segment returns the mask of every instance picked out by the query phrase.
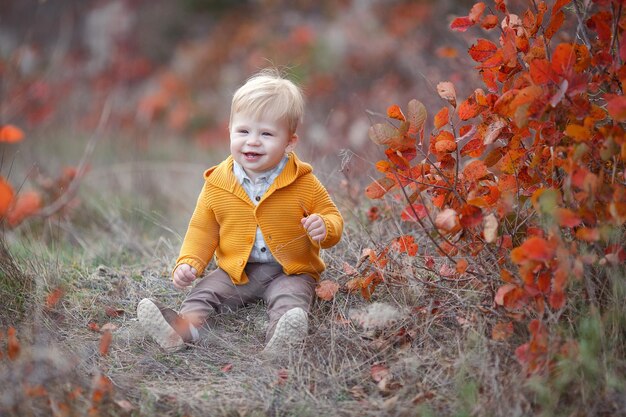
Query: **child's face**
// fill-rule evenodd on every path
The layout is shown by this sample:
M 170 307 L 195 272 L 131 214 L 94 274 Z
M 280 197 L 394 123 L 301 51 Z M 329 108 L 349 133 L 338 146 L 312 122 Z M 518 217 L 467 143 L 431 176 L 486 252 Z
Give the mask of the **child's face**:
M 250 178 L 254 181 L 262 173 L 275 167 L 281 160 L 286 153 L 292 150 L 297 140 L 297 135 L 290 134 L 286 119 L 277 119 L 263 115 L 254 117 L 241 113 L 234 113 L 230 128 L 230 149 L 233 157 L 243 168 Z

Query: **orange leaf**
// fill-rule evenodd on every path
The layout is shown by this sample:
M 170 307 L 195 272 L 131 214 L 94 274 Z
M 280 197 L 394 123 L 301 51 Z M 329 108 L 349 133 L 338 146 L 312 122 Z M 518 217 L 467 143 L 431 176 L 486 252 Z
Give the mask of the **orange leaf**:
M 59 301 L 62 297 L 64 293 L 63 289 L 61 287 L 57 287 L 56 289 L 47 295 L 45 304 L 46 308 L 50 309 L 54 307 Z
M 13 125 L 8 124 L 0 127 L 0 142 L 14 143 L 21 141 L 24 137 L 23 131 L 19 128 Z
M 576 235 L 577 239 L 582 240 L 588 242 L 594 242 L 600 240 L 600 234 L 598 229 L 596 228 L 588 228 L 582 227 L 584 228 L 580 228 L 576 231 Z
M 41 197 L 37 192 L 31 191 L 25 192 L 18 194 L 15 200 L 7 215 L 7 219 L 10 226 L 16 226 L 29 217 L 37 213 L 41 207 L 42 202 Z
M 19 341 L 16 335 L 16 331 L 14 327 L 10 326 L 7 332 L 8 339 L 7 344 L 7 354 L 10 360 L 15 360 L 19 356 L 21 348 Z
M 0 176 L 0 218 L 4 217 L 7 213 L 14 200 L 14 192 L 12 186 L 3 178 L 5 177 Z
M 371 366 L 371 368 L 370 373 L 372 378 L 375 382 L 379 382 L 386 378 L 390 376 L 390 372 L 388 367 L 386 365 L 378 363 Z
M 437 153 L 449 153 L 453 152 L 457 149 L 457 145 L 455 141 L 451 140 L 441 140 L 435 143 L 435 149 Z
M 554 257 L 555 250 L 549 243 L 548 241 L 540 237 L 532 236 L 524 241 L 522 245 L 513 249 L 510 255 L 512 261 L 518 264 L 522 263 L 526 260 L 545 262 L 550 260 Z
M 531 78 L 535 84 L 542 85 L 547 84 L 550 80 L 555 81 L 553 72 L 549 61 L 545 59 L 535 59 L 530 62 L 530 66 L 529 70 Z
M 105 331 L 102 336 L 100 340 L 99 348 L 99 352 L 101 356 L 106 356 L 108 353 L 109 349 L 112 339 L 112 333 L 109 331 Z
M 411 204 L 413 205 L 406 206 L 403 210 L 401 214 L 401 219 L 405 221 L 414 221 L 420 220 L 427 216 L 428 214 L 426 207 L 422 204 Z M 417 218 L 415 217 L 417 214 Z
M 450 82 L 445 82 L 441 82 L 437 84 L 437 90 L 440 97 L 447 101 L 456 109 L 456 93 L 454 85 Z
M 483 62 L 490 58 L 495 54 L 498 49 L 497 45 L 490 41 L 485 39 L 478 39 L 477 43 L 471 46 L 468 51 L 470 55 L 475 61 L 479 62 Z
M 566 43 L 561 43 L 556 47 L 554 52 L 552 56 L 551 66 L 552 70 L 557 74 L 562 75 L 567 75 L 571 70 L 576 60 L 576 56 L 574 48 L 572 44 Z
M 397 238 L 393 239 L 391 243 L 391 247 L 395 250 L 400 253 L 406 253 L 410 256 L 416 256 L 418 249 L 418 245 L 414 241 L 414 237 L 410 235 L 404 235 Z
M 468 17 L 472 22 L 478 22 L 480 19 L 486 7 L 485 3 L 481 2 L 477 2 L 479 3 L 474 4 L 471 9 L 469 14 Z
M 607 100 L 607 109 L 611 117 L 617 122 L 621 122 L 626 121 L 626 97 L 619 95 L 621 96 L 615 96 Z
M 399 106 L 395 104 L 392 105 L 387 108 L 387 115 L 388 117 L 402 121 L 406 121 L 406 118 L 403 113 Z
M 481 107 L 478 105 L 473 97 L 471 97 L 461 103 L 458 109 L 458 113 L 461 120 L 467 120 L 471 119 L 475 117 L 480 113 Z
M 504 298 L 508 293 L 517 288 L 519 288 L 515 285 L 510 283 L 504 285 L 497 290 L 494 300 L 497 305 L 499 305 L 503 306 L 504 304 Z
M 444 107 L 435 115 L 434 120 L 434 125 L 436 129 L 439 129 L 449 123 L 449 112 L 448 107 Z
M 556 310 L 563 308 L 565 304 L 565 295 L 563 291 L 552 291 L 549 297 L 549 303 L 552 308 Z
M 383 177 L 373 182 L 365 189 L 365 193 L 368 198 L 373 199 L 379 199 L 383 197 L 396 183 L 393 179 L 387 177 Z
M 554 213 L 555 218 L 561 227 L 568 227 L 570 228 L 578 226 L 582 223 L 582 219 L 571 210 L 564 208 L 557 208 Z
M 100 331 L 100 326 L 95 322 L 92 321 L 88 323 L 88 327 L 91 331 L 98 332 Z
M 553 36 L 560 28 L 565 20 L 565 15 L 561 10 L 555 14 L 553 14 L 550 20 L 549 24 L 544 33 L 546 39 L 550 40 Z
M 490 14 L 485 16 L 481 22 L 481 26 L 485 29 L 488 30 L 492 29 L 497 26 L 499 21 L 497 16 L 492 14 Z
M 505 341 L 513 335 L 513 322 L 499 322 L 493 327 L 492 332 L 492 340 L 499 341 Z
M 468 261 L 466 259 L 462 258 L 462 259 L 457 260 L 456 266 L 456 270 L 459 274 L 463 274 L 467 269 L 469 264 L 468 265 Z
M 455 48 L 448 46 L 444 46 L 437 48 L 436 53 L 438 57 L 445 58 L 455 58 L 458 56 L 458 52 Z
M 468 182 L 475 182 L 491 174 L 488 170 L 484 162 L 480 160 L 475 160 L 466 165 L 463 171 L 464 178 Z
M 318 297 L 322 299 L 327 301 L 331 301 L 334 297 L 336 293 L 339 289 L 339 285 L 335 282 L 330 280 L 324 280 L 319 283 L 315 291 Z
M 455 31 L 464 32 L 476 23 L 469 18 L 470 17 L 465 16 L 463 17 L 459 17 L 454 19 L 451 23 L 450 28 Z

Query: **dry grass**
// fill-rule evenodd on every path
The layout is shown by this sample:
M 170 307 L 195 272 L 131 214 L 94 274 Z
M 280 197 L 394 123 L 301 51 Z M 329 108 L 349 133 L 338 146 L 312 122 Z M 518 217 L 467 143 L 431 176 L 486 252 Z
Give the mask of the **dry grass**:
M 48 242 L 32 238 L 39 231 L 23 229 L 10 240 L 14 255 L 3 255 L 3 274 L 14 277 L 33 277 L 32 288 L 17 289 L 33 296 L 25 317 L 3 314 L 2 333 L 11 325 L 16 327 L 22 350 L 17 360 L 0 359 L 0 384 L 4 387 L 0 399 L 0 414 L 11 416 L 50 415 L 67 403 L 74 415 L 87 414 L 94 403 L 95 377 L 103 373 L 113 382 L 113 391 L 98 403 L 98 415 L 221 416 L 431 416 L 626 415 L 623 389 L 618 384 L 624 381 L 624 358 L 606 357 L 612 351 L 597 349 L 604 366 L 615 365 L 610 374 L 584 374 L 584 362 L 571 365 L 580 374 L 561 386 L 539 379 L 527 383 L 513 356 L 513 348 L 524 341 L 524 328 L 518 328 L 515 337 L 503 343 L 490 338 L 498 313 L 483 313 L 477 306 L 490 306 L 490 289 L 475 282 L 450 282 L 423 273 L 417 260 L 398 257 L 390 264 L 388 280 L 377 289 L 371 304 L 356 294 L 340 292 L 332 302 L 318 301 L 313 308 L 310 334 L 302 347 L 280 357 L 270 358 L 261 355 L 266 317 L 263 305 L 253 305 L 236 313 L 212 317 L 199 345 L 176 354 L 167 354 L 140 332 L 134 311 L 139 300 L 150 295 L 173 307 L 179 305 L 184 295 L 171 286 L 168 275 L 180 241 L 165 213 L 160 215 L 140 205 L 166 197 L 167 192 L 152 184 L 149 195 L 137 195 L 126 203 L 122 194 L 112 205 L 86 203 L 79 220 L 43 225 L 48 231 Z M 344 260 L 354 265 L 364 247 L 371 247 L 398 226 L 393 223 L 372 226 L 363 221 L 366 210 L 351 194 L 337 191 L 338 201 L 348 225 L 342 243 L 324 255 L 329 268 L 325 277 L 344 284 L 348 278 L 342 271 Z M 398 312 L 394 320 L 362 327 L 367 309 L 377 305 Z M 106 357 L 98 354 L 101 334 L 89 329 L 89 323 L 116 325 Z M 45 308 L 44 297 L 59 286 L 65 294 L 57 304 Z M 45 386 L 48 395 L 35 396 L 24 387 Z M 573 387 L 577 393 L 595 394 L 597 398 L 577 398 L 566 393 Z M 610 337 L 623 345 L 619 322 Z M 3 306 L 14 299 L 6 290 L 2 295 Z M 600 389 L 589 391 L 588 386 L 604 379 Z M 107 307 L 122 313 L 115 317 L 107 315 Z M 387 370 L 381 375 L 372 370 Z

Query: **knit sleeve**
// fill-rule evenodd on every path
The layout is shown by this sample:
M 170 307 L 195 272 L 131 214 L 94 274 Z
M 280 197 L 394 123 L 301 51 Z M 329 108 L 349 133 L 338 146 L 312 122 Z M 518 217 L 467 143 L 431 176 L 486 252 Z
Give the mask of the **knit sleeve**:
M 343 229 L 343 219 L 338 209 L 325 188 L 315 176 L 311 174 L 314 180 L 313 183 L 313 208 L 312 213 L 318 214 L 324 222 L 327 230 L 327 235 L 320 243 L 320 247 L 325 249 L 333 246 L 338 243 L 341 237 Z
M 198 198 L 195 209 L 189 223 L 188 227 L 174 270 L 181 264 L 188 264 L 197 270 L 197 278 L 202 275 L 206 267 L 212 258 L 219 242 L 219 226 L 216 220 L 214 213 L 209 204 L 208 199 L 208 184 L 205 184 Z

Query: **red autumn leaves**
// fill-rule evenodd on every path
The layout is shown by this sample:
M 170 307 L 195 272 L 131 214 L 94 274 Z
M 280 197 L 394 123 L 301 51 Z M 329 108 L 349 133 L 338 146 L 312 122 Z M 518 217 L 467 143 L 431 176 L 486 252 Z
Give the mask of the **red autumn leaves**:
M 30 191 L 16 193 L 12 186 L 4 177 L 0 175 L 0 220 L 4 220 L 11 228 L 21 223 L 24 219 L 37 213 L 41 207 L 41 198 L 38 193 Z M 5 125 L 0 127 L 0 142 L 9 143 L 13 143 L 21 141 L 24 137 L 23 131 L 17 127 L 12 125 Z
M 404 115 L 399 105 L 388 107 L 389 122 L 374 129 L 373 141 L 386 147 L 387 160 L 377 162 L 376 169 L 385 175 L 369 186 L 365 193 L 376 200 L 393 193 L 396 201 L 405 201 L 400 218 L 422 229 L 440 254 L 448 258 L 447 270 L 465 271 L 469 268 L 482 268 L 473 260 L 485 254 L 498 261 L 487 268 L 471 270 L 502 281 L 495 290 L 494 304 L 518 320 L 528 317 L 555 317 L 545 313 L 566 308 L 573 281 L 582 279 L 586 266 L 616 264 L 626 257 L 623 226 L 626 222 L 626 128 L 626 99 L 623 93 L 626 82 L 626 29 L 612 22 L 619 18 L 609 2 L 589 2 L 584 13 L 564 9 L 572 0 L 556 0 L 550 8 L 543 0 L 519 15 L 510 12 L 503 0 L 495 0 L 495 7 L 476 2 L 468 15 L 452 20 L 451 29 L 463 32 L 472 27 L 499 30 L 476 40 L 467 50 L 485 86 L 474 90 L 466 99 L 459 99 L 455 85 L 447 80 L 437 84 L 437 93 L 445 104 L 433 117 L 434 130 L 427 142 L 409 134 Z M 532 372 L 545 364 L 549 330 L 540 320 L 530 323 L 531 341 L 518 349 L 518 357 Z M 576 42 L 550 43 L 572 13 L 583 23 L 586 36 Z M 501 341 L 513 330 L 504 324 L 493 331 Z

